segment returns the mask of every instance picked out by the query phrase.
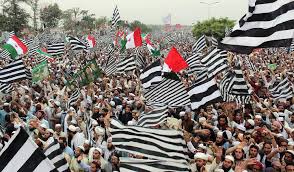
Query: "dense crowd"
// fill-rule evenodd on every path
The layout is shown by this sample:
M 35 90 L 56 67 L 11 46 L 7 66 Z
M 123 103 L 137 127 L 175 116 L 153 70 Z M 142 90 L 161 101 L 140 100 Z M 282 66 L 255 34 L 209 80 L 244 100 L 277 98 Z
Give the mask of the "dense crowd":
M 14 88 L 11 94 L 2 94 L 0 117 L 0 123 L 4 132 L 1 138 L 0 150 L 19 127 L 23 127 L 30 135 L 41 149 L 45 149 L 57 138 L 63 150 L 63 154 L 71 170 L 75 172 L 82 171 L 96 172 L 101 171 L 109 172 L 114 171 L 119 171 L 120 157 L 146 158 L 141 156 L 117 151 L 112 143 L 112 138 L 109 130 L 111 118 L 115 118 L 125 125 L 135 126 L 141 113 L 150 111 L 150 107 L 145 105 L 143 91 L 140 85 L 139 71 L 126 74 L 121 74 L 108 76 L 104 74 L 92 83 L 79 89 L 81 94 L 77 102 L 70 107 L 66 106 L 70 96 L 75 90 L 65 86 L 71 75 L 82 69 L 87 60 L 95 59 L 102 68 L 107 60 L 107 47 L 103 44 L 98 44 L 97 48 L 89 54 L 77 53 L 73 55 L 68 52 L 61 56 L 56 58 L 55 62 L 50 63 L 50 78 L 33 84 L 26 80 L 13 84 Z M 169 108 L 168 117 L 165 123 L 160 124 L 155 128 L 182 130 L 187 145 L 191 172 L 217 172 L 270 171 L 279 172 L 283 171 L 294 172 L 294 97 L 286 100 L 273 100 L 269 92 L 269 88 L 286 75 L 292 83 L 292 88 L 294 83 L 294 59 L 283 47 L 274 49 L 260 49 L 247 56 L 257 69 L 254 71 L 244 64 L 242 66 L 245 77 L 252 93 L 251 104 L 242 105 L 232 102 L 220 102 L 192 111 L 189 107 Z M 186 58 L 192 55 L 192 42 L 175 44 L 180 53 Z M 191 86 L 196 77 L 184 71 L 178 75 L 187 88 Z M 87 139 L 86 117 L 91 117 L 93 129 L 91 133 L 94 142 Z M 35 65 L 34 57 L 23 56 L 25 63 L 30 68 Z M 148 64 L 155 60 L 146 49 L 143 54 Z M 232 64 L 239 58 L 245 58 L 241 55 L 230 54 L 230 63 Z M 168 52 L 169 46 L 163 46 L 161 52 Z M 117 49 L 113 55 L 118 59 L 120 53 Z M 273 70 L 267 66 L 274 63 L 277 67 Z M 216 79 L 221 80 L 221 73 Z

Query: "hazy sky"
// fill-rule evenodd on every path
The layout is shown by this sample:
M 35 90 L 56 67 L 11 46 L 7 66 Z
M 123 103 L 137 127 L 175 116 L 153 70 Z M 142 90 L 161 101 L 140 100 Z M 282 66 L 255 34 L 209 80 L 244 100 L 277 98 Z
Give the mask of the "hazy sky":
M 248 0 L 40 0 L 41 7 L 55 2 L 59 4 L 61 9 L 63 10 L 75 7 L 88 10 L 92 13 L 96 14 L 96 17 L 103 16 L 111 17 L 116 3 L 119 9 L 120 14 L 122 19 L 125 19 L 130 21 L 137 20 L 141 21 L 147 24 L 162 24 L 162 18 L 170 13 L 172 16 L 172 24 L 182 24 L 189 25 L 200 20 L 208 18 L 208 14 L 211 17 L 228 17 L 231 19 L 238 19 L 246 13 Z M 208 5 L 200 3 L 202 1 L 206 3 L 212 3 L 218 1 L 220 2 L 218 4 L 210 5 L 210 12 L 208 12 Z

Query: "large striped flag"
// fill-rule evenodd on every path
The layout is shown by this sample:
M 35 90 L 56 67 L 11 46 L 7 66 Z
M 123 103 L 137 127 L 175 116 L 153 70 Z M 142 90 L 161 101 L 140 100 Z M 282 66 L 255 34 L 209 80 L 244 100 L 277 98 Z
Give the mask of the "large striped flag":
M 85 44 L 79 39 L 77 37 L 67 36 L 66 38 L 67 40 L 70 44 L 72 50 L 83 50 L 87 52 L 88 52 L 88 48 L 86 44 Z
M 294 29 L 294 2 L 291 0 L 272 0 L 268 1 L 260 0 L 249 0 L 249 6 L 247 14 L 242 17 L 233 29 L 232 33 L 227 37 L 224 38 L 220 45 L 220 48 L 239 53 L 249 54 L 256 48 L 283 47 L 289 47 L 291 43 L 293 37 Z
M 138 126 L 147 127 L 154 127 L 166 121 L 166 119 L 168 116 L 167 111 L 168 113 L 168 109 L 167 106 L 163 106 L 163 107 L 158 108 L 146 113 L 142 113 L 139 118 L 138 121 Z
M 4 68 L 0 69 L 0 82 L 3 83 L 12 83 L 21 80 L 27 79 L 27 72 L 24 64 L 21 58 L 17 60 L 10 63 L 6 66 Z
M 160 60 L 157 60 L 151 64 L 144 69 L 141 73 L 140 78 L 142 85 L 142 86 L 144 89 L 148 89 L 156 85 L 161 82 L 162 78 L 162 69 L 161 65 Z
M 192 50 L 194 54 L 199 53 L 201 53 L 206 47 L 207 49 L 206 38 L 206 37 L 207 36 L 203 35 L 202 36 L 198 38 L 198 39 L 195 43 L 192 48 Z
M 4 94 L 10 94 L 12 92 L 13 88 L 12 84 L 0 83 L 0 92 Z
M 271 95 L 274 100 L 285 99 L 286 99 L 290 98 L 294 96 L 293 91 L 293 87 L 289 81 L 287 77 L 284 78 L 284 79 L 279 82 L 276 86 L 273 86 L 270 88 L 269 89 Z
M 58 55 L 64 54 L 65 47 L 65 43 L 63 42 L 58 42 L 56 43 L 48 44 L 47 49 L 47 53 L 53 56 Z
M 183 134 L 182 131 L 172 130 L 167 130 L 146 128 L 142 127 L 130 126 L 125 126 L 118 121 L 112 118 L 110 125 L 110 132 L 112 136 L 112 142 L 116 150 L 125 152 L 136 155 L 140 155 L 151 159 L 172 162 L 184 164 L 188 168 L 186 152 L 187 150 L 186 143 L 183 138 Z
M 164 161 L 147 159 L 143 159 L 127 158 L 120 158 L 120 172 L 137 172 L 141 171 L 148 172 L 167 172 L 165 171 L 172 172 L 186 172 L 190 171 L 186 164 L 179 163 L 175 162 Z
M 134 55 L 128 56 L 123 57 L 125 56 L 123 55 L 122 54 L 121 60 L 117 65 L 117 72 L 121 72 L 120 73 L 131 71 L 136 69 L 137 68 L 136 64 L 135 57 Z
M 81 93 L 79 88 L 77 88 L 71 95 L 69 99 L 66 108 L 67 106 L 67 109 L 74 105 L 77 101 L 80 96 Z
M 191 107 L 193 110 L 196 109 L 200 108 L 203 106 L 209 105 L 215 103 L 224 101 L 223 100 L 221 94 L 217 86 L 216 82 L 214 78 L 210 77 L 201 82 L 197 82 L 190 87 L 188 93 L 190 97 L 191 103 Z
M 45 172 L 56 171 L 55 167 L 54 166 L 50 160 L 46 157 L 42 151 L 36 144 L 29 136 L 24 129 L 20 128 L 13 134 L 11 138 L 2 150 L 1 149 L 0 156 L 1 161 L 0 166 L 0 171 L 3 172 L 17 172 L 15 171 L 22 172 L 31 172 L 35 171 L 36 172 L 40 171 Z
M 249 87 L 248 87 L 243 75 L 243 73 L 241 69 L 241 66 L 238 64 L 234 70 L 234 72 L 235 76 L 234 74 L 232 89 L 231 87 L 230 93 L 234 95 L 249 95 Z
M 61 149 L 58 140 L 55 139 L 54 142 L 49 145 L 44 151 L 44 153 L 53 164 L 57 170 L 59 172 L 70 172 L 69 167 Z
M 207 68 L 208 72 L 208 77 L 212 77 L 217 75 L 219 73 L 227 69 L 228 69 L 227 58 L 227 52 L 219 49 L 217 49 L 216 48 L 211 51 L 204 57 L 201 59 L 201 63 Z
M 148 90 L 145 94 L 146 101 L 151 102 L 155 102 L 164 103 L 171 107 L 179 107 L 189 105 L 190 103 L 189 97 L 187 93 L 186 89 L 183 84 L 176 75 L 177 74 L 174 74 L 175 78 L 170 78 L 164 77 L 164 79 L 157 85 L 151 89 Z

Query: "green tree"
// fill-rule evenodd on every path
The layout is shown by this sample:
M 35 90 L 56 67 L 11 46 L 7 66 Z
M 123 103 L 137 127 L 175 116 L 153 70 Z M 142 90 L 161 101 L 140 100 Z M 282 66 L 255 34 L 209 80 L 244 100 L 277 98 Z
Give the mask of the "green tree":
M 35 31 L 37 30 L 38 26 L 37 20 L 38 20 L 39 4 L 39 0 L 29 0 L 28 3 L 28 4 L 31 8 L 33 12 L 33 27 Z
M 204 34 L 208 36 L 213 36 L 218 39 L 220 39 L 224 37 L 225 35 L 225 29 L 226 27 L 231 28 L 234 26 L 235 21 L 231 20 L 230 20 L 227 18 L 222 18 L 218 19 L 212 18 L 213 19 L 206 20 L 202 22 L 198 22 L 197 24 L 193 26 L 192 32 L 194 37 L 198 38 L 202 35 Z
M 72 9 L 67 9 L 69 10 L 64 11 L 62 15 L 63 26 L 64 30 L 70 30 L 72 33 L 75 26 L 75 23 L 73 19 L 73 14 Z
M 104 17 L 99 17 L 101 18 L 96 19 L 95 24 L 97 28 L 98 28 L 108 23 L 110 21 L 106 18 L 108 17 L 102 16 Z
M 134 21 L 131 23 L 130 22 L 130 26 L 129 26 L 132 31 L 136 29 L 138 27 L 142 28 L 141 29 L 142 34 L 143 33 L 147 33 L 151 31 L 151 30 L 148 26 L 144 24 L 139 21 L 136 20 Z
M 42 23 L 43 24 L 47 27 L 57 27 L 60 19 L 61 19 L 62 14 L 62 10 L 59 8 L 58 4 L 54 3 L 56 4 L 50 4 L 49 6 L 45 7 L 44 8 L 40 10 L 40 19 Z
M 88 10 L 82 10 L 81 12 L 82 16 L 81 23 L 81 29 L 86 30 L 90 30 L 90 31 L 94 29 L 95 27 L 95 23 L 96 17 L 95 19 L 95 14 L 88 14 Z
M 30 16 L 24 9 L 20 7 L 21 2 L 22 3 L 26 3 L 28 1 L 26 0 L 5 0 L 3 4 L 3 14 L 6 18 L 6 30 L 12 31 L 10 30 L 12 30 L 16 33 L 18 33 L 24 28 L 28 26 L 28 20 Z

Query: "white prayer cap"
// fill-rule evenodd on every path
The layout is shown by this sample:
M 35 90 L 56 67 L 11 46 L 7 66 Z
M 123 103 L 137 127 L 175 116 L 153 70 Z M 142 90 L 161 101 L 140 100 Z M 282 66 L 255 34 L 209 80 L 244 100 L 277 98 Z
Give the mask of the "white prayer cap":
M 8 103 L 4 103 L 3 106 L 10 106 L 10 104 Z
M 214 172 L 224 172 L 224 170 L 222 169 L 215 169 Z
M 294 150 L 287 150 L 285 151 L 293 155 L 291 156 L 294 156 Z
M 96 127 L 95 128 L 95 132 L 99 135 L 104 135 L 104 129 L 102 127 L 98 126 Z
M 102 149 L 101 149 L 97 147 L 93 149 L 96 150 L 101 154 L 102 154 Z
M 83 146 L 82 146 L 78 146 L 78 148 L 80 148 L 84 153 L 85 149 Z
M 185 115 L 185 112 L 183 111 L 182 110 L 179 114 L 181 117 Z
M 250 119 L 247 120 L 250 125 L 252 126 L 256 125 L 255 124 L 254 120 Z
M 47 129 L 48 128 L 45 124 L 41 124 L 40 127 Z
M 282 117 L 278 117 L 278 119 L 277 120 L 281 122 L 285 121 L 284 120 L 284 118 Z
M 198 148 L 206 150 L 208 148 L 205 146 L 201 143 L 202 144 L 199 144 Z
M 85 140 L 84 143 L 85 144 L 90 145 L 90 141 L 89 140 Z
M 219 136 L 223 137 L 223 132 L 219 131 L 218 133 L 217 131 L 217 136 Z
M 230 155 L 226 155 L 225 158 L 226 159 L 230 160 L 230 162 L 231 160 L 233 164 L 234 162 L 234 157 Z
M 51 129 L 47 129 L 47 131 L 48 131 L 52 134 L 54 134 L 54 131 Z
M 207 161 L 208 160 L 208 156 L 206 154 L 199 152 L 198 152 L 194 155 L 194 159 L 201 159 Z
M 134 97 L 136 96 L 132 93 L 129 93 L 129 96 Z
M 255 118 L 260 119 L 261 119 L 263 118 L 259 115 L 255 115 Z
M 288 146 L 294 146 L 294 142 L 293 141 L 289 141 L 291 142 L 288 142 Z
M 76 127 L 72 125 L 71 125 L 68 127 L 69 131 L 76 132 L 77 131 L 77 127 Z
M 57 124 L 56 123 L 55 128 L 57 127 L 61 127 L 61 124 Z
M 236 128 L 238 128 L 240 130 L 245 132 L 246 130 L 246 128 L 242 125 L 237 125 Z
M 115 102 L 114 101 L 110 101 L 110 105 L 113 106 L 115 106 Z

